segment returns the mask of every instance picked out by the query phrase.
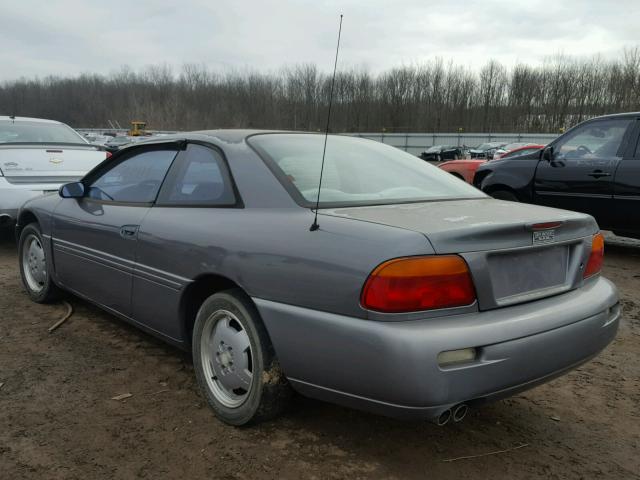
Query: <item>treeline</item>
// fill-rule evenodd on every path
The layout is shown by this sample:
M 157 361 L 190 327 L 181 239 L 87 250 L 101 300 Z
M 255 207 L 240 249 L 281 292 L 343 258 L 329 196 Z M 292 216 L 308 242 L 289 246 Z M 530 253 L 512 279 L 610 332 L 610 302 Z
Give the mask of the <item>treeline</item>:
M 477 71 L 438 59 L 421 65 L 398 67 L 376 75 L 364 70 L 342 68 L 337 74 L 331 128 L 335 132 L 447 132 L 463 130 L 469 132 L 556 132 L 591 116 L 624 111 L 640 111 L 640 49 L 625 49 L 616 59 L 556 57 L 536 66 L 520 64 L 510 69 L 493 60 Z M 138 72 L 126 67 L 108 76 L 88 74 L 66 78 L 21 79 L 0 85 L 0 113 L 56 119 L 77 127 L 105 127 L 112 121 L 126 127 L 131 120 L 146 120 L 149 128 L 163 130 L 189 130 L 209 128 L 259 128 L 313 130 L 323 130 L 326 121 L 331 77 L 311 64 L 293 66 L 272 74 L 249 71 L 219 73 L 198 65 L 186 64 L 177 73 L 167 66 L 152 66 Z

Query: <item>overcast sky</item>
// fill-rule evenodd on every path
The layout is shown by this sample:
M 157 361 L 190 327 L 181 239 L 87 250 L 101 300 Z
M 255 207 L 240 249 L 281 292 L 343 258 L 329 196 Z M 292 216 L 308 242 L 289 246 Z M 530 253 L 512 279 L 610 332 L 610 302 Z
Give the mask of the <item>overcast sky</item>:
M 152 0 L 4 0 L 0 7 L 0 80 L 49 75 L 74 75 L 86 72 L 109 73 L 126 64 L 136 69 L 152 64 L 166 63 L 179 69 L 183 63 L 203 64 L 215 69 L 250 69 L 269 71 L 291 64 L 311 62 L 328 72 L 332 67 L 339 15 L 345 14 L 339 66 L 364 67 L 375 72 L 394 66 L 427 61 L 437 57 L 474 68 L 493 58 L 509 66 L 519 62 L 538 64 L 547 57 L 560 53 L 579 56 L 616 56 L 624 48 L 640 45 L 640 0 L 550 0 L 470 1 L 310 0 L 176 0 L 172 1 Z

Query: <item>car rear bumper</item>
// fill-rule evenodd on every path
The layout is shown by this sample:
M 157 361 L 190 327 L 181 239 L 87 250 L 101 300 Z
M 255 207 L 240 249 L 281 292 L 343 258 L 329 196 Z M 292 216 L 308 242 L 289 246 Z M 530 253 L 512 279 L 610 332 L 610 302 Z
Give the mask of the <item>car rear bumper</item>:
M 341 316 L 258 299 L 254 299 L 265 323 L 280 362 L 293 387 L 305 395 L 382 414 L 407 418 L 434 418 L 458 403 L 474 404 L 511 395 L 551 379 L 592 358 L 614 339 L 621 315 L 617 292 L 612 283 L 603 278 L 596 278 L 578 290 L 529 303 L 476 313 L 402 322 L 382 322 Z M 475 347 L 479 353 L 475 362 L 452 367 L 439 367 L 437 357 L 440 352 Z
M 22 205 L 31 199 L 49 192 L 53 192 L 57 191 L 61 184 L 55 183 L 32 184 L 22 183 L 10 183 L 4 177 L 0 177 L 0 227 L 5 227 L 15 224 L 17 214 Z M 9 222 L 4 215 L 8 215 L 11 219 Z

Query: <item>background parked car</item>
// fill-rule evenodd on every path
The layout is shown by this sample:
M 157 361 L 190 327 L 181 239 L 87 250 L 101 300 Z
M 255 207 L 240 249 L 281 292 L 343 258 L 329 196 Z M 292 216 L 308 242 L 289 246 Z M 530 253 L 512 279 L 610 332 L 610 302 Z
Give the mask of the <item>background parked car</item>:
M 473 159 L 489 159 L 493 158 L 493 155 L 496 150 L 503 147 L 508 144 L 505 142 L 487 142 L 479 145 L 469 150 L 470 158 Z
M 553 141 L 543 150 L 509 159 L 488 162 L 477 169 L 474 183 L 477 187 L 497 198 L 551 206 L 587 213 L 594 216 L 602 227 L 624 236 L 640 237 L 640 145 L 638 141 L 640 130 L 640 113 L 627 113 L 600 117 L 581 123 Z
M 452 160 L 464 157 L 463 156 L 463 148 L 456 146 L 436 145 L 428 148 L 420 154 L 420 158 L 427 161 L 437 161 Z
M 480 159 L 463 159 L 461 160 L 455 160 L 443 163 L 437 166 L 441 169 L 450 173 L 460 179 L 464 180 L 468 183 L 473 184 L 475 173 L 479 166 L 486 162 L 486 160 Z
M 495 150 L 492 159 L 497 160 L 505 154 L 514 150 L 531 145 L 533 145 L 532 143 L 517 142 L 511 143 L 504 146 Z
M 0 227 L 9 227 L 14 224 L 18 210 L 25 201 L 44 193 L 57 191 L 60 185 L 81 177 L 106 158 L 107 154 L 104 150 L 90 144 L 79 134 L 67 125 L 56 121 L 32 118 L 0 116 Z
M 497 151 L 493 158 L 495 160 L 499 160 L 503 158 L 511 158 L 518 157 L 521 155 L 527 155 L 538 152 L 546 146 L 533 143 L 528 143 L 528 144 L 508 150 L 501 154 L 496 158 Z
M 455 176 L 464 180 L 469 183 L 473 184 L 476 171 L 480 166 L 489 160 L 477 159 L 464 159 L 462 160 L 453 160 L 439 165 L 439 167 Z M 502 154 L 501 159 L 510 159 L 515 158 L 521 155 L 525 155 L 537 152 L 545 146 L 539 145 L 527 144 L 529 145 L 517 148 Z
M 89 134 L 84 134 L 85 139 L 90 143 L 96 145 L 103 146 L 112 138 L 111 136 L 95 134 L 93 133 L 87 133 Z
M 104 146 L 109 152 L 114 153 L 125 146 L 133 142 L 132 138 L 127 136 L 115 136 L 107 140 Z

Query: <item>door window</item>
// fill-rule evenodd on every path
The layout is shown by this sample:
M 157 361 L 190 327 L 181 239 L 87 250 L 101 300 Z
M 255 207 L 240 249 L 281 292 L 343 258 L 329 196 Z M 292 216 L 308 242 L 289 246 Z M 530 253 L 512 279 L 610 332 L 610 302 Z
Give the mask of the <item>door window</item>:
M 155 199 L 170 166 L 176 155 L 176 150 L 157 149 L 135 154 L 119 163 L 102 175 L 89 186 L 88 196 L 97 200 L 130 203 L 152 203 Z
M 588 160 L 609 159 L 622 156 L 622 140 L 631 122 L 631 119 L 622 119 L 611 119 L 594 122 L 589 123 L 569 133 L 566 137 L 559 140 L 554 146 L 554 160 L 560 160 L 583 159 Z
M 186 205 L 209 206 L 235 206 L 236 200 L 230 176 L 221 155 L 214 149 L 191 143 L 187 148 L 186 155 L 183 160 L 176 164 L 172 169 L 160 193 L 158 200 L 158 205 Z

